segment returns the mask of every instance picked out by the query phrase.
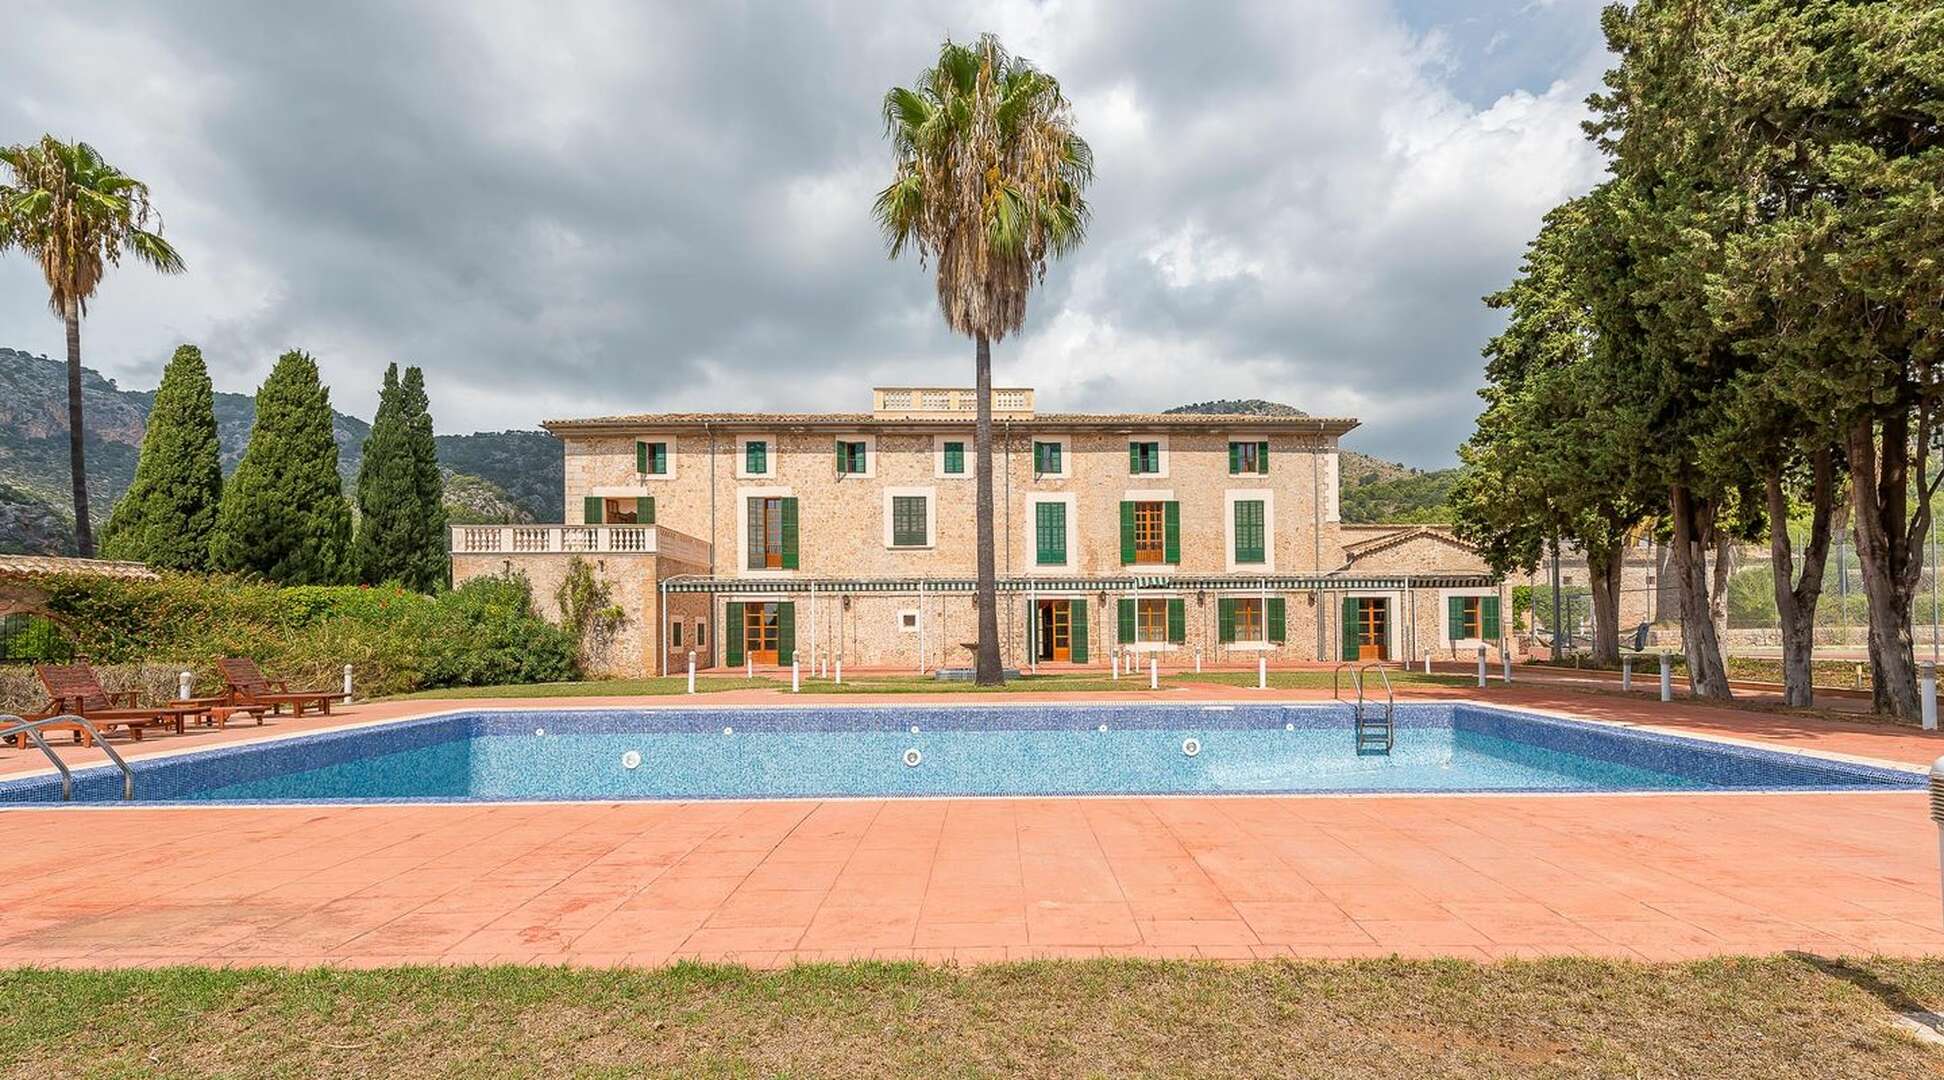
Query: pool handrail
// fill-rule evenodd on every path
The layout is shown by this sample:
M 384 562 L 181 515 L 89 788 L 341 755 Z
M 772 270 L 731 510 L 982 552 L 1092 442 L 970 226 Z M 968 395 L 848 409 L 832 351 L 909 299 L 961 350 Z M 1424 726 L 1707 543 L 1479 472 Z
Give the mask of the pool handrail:
M 41 734 L 41 727 L 59 724 L 64 727 L 79 726 L 87 732 L 93 745 L 99 746 L 123 775 L 123 801 L 132 801 L 134 783 L 131 769 L 115 749 L 106 742 L 88 719 L 78 714 L 61 714 L 30 720 L 16 714 L 0 714 L 0 740 L 23 734 L 35 744 L 60 773 L 62 786 L 62 801 L 72 801 L 73 783 L 71 770 Z

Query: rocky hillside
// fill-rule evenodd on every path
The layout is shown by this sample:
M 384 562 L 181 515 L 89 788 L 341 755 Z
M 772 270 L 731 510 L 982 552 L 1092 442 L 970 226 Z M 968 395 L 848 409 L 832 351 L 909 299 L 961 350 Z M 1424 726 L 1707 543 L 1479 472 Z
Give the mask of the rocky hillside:
M 1457 476 L 1457 469 L 1423 470 L 1344 448 L 1339 455 L 1342 515 L 1345 521 L 1355 523 L 1442 523 L 1450 520 L 1445 500 Z M 1228 415 L 1303 416 L 1308 414 L 1289 405 L 1260 399 L 1221 399 L 1170 408 L 1167 413 Z
M 62 553 L 72 550 L 68 467 L 65 364 L 61 361 L 0 347 L 0 552 Z M 563 501 L 562 449 L 558 441 L 536 430 L 437 437 L 438 453 L 448 477 L 448 511 L 454 521 L 558 521 Z M 97 528 L 131 482 L 154 390 L 123 390 L 91 369 L 83 369 L 83 387 L 90 491 Z M 233 469 L 243 453 L 255 417 L 253 395 L 218 392 L 215 405 L 225 471 Z M 341 472 L 348 492 L 358 470 L 369 423 L 341 412 L 333 418 Z

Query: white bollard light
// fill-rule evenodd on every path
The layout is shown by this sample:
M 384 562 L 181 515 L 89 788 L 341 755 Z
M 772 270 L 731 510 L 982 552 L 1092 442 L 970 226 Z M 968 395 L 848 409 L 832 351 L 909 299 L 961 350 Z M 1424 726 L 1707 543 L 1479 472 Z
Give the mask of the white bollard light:
M 1423 658 L 1423 672 L 1426 676 L 1432 674 L 1432 659 L 1431 655 L 1428 651 Z
M 798 660 L 793 657 L 791 668 L 791 684 L 793 693 L 799 692 L 800 688 L 800 665 Z
M 842 671 L 842 660 L 839 656 L 835 661 L 834 667 L 835 679 L 836 684 L 841 685 L 843 680 Z
M 1202 671 L 1202 649 L 1198 646 L 1195 652 L 1195 672 L 1199 675 Z
M 1671 654 L 1662 651 L 1660 655 L 1660 699 L 1663 703 L 1672 701 Z
M 692 649 L 687 655 L 687 694 L 696 694 L 696 659 L 695 654 Z
M 1502 679 L 1506 684 L 1510 684 L 1513 680 L 1512 664 L 1510 652 L 1506 650 L 1501 650 L 1501 657 Z
M 1925 661 L 1920 666 L 1920 683 L 1922 730 L 1929 731 L 1937 731 L 1937 679 L 1935 662 Z
M 746 654 L 746 678 L 753 679 L 753 657 Z
M 193 695 L 193 673 L 184 669 L 178 676 L 178 700 L 189 700 Z
M 1258 678 L 1257 689 L 1266 689 L 1266 656 L 1258 655 Z
M 1112 663 L 1112 681 L 1118 681 L 1120 674 L 1120 658 L 1118 652 L 1114 652 L 1109 655 Z
M 1158 689 L 1158 658 L 1151 656 L 1149 667 L 1149 685 L 1151 690 Z
M 342 679 L 342 693 L 347 703 L 351 700 L 353 692 L 353 670 L 352 665 L 347 663 L 343 666 Z
M 1940 757 L 1933 764 L 1929 773 L 1929 794 L 1930 816 L 1939 829 L 1939 840 L 1940 870 L 1944 874 L 1944 757 Z
M 1487 686 L 1487 656 L 1485 646 L 1479 645 L 1477 655 L 1477 684 L 1480 689 Z
M 1631 654 L 1622 656 L 1622 677 L 1621 688 L 1623 692 L 1631 691 L 1633 658 Z

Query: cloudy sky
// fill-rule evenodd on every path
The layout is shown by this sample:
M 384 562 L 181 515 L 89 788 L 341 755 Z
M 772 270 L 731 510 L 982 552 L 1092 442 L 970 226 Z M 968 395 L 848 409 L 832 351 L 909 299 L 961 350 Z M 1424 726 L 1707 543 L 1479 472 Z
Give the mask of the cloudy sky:
M 83 333 L 86 360 L 129 387 L 151 386 L 176 342 L 201 343 L 220 389 L 250 390 L 282 349 L 299 346 L 319 357 L 340 409 L 369 416 L 384 362 L 423 365 L 442 432 L 532 426 L 543 418 L 658 409 L 863 409 L 870 384 L 970 382 L 971 346 L 942 329 L 927 276 L 914 261 L 888 262 L 867 210 L 890 170 L 877 109 L 886 87 L 911 81 L 942 39 L 992 31 L 1062 80 L 1097 159 L 1090 240 L 1035 295 L 1025 332 L 996 348 L 997 380 L 1039 387 L 1043 408 L 1152 410 L 1211 397 L 1261 397 L 1366 420 L 1351 445 L 1427 467 L 1449 464 L 1475 413 L 1480 346 L 1498 323 L 1477 298 L 1505 281 L 1544 209 L 1594 184 L 1601 166 L 1577 127 L 1605 62 L 1594 0 L 1352 0 L 1228 5 L 1087 0 L 883 3 L 258 3 L 13 0 L 0 48 L 0 142 L 82 138 L 149 184 L 191 272 L 169 280 L 126 266 L 101 290 Z M 16 254 L 0 257 L 0 344 L 60 357 L 64 346 L 33 266 Z

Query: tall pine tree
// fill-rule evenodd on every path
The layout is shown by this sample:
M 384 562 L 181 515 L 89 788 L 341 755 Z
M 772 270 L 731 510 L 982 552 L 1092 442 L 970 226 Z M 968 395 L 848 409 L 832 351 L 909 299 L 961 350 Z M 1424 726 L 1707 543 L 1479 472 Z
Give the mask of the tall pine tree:
M 104 530 L 102 552 L 106 557 L 144 561 L 161 569 L 204 570 L 210 566 L 210 549 L 223 487 L 217 425 L 213 408 L 213 389 L 199 348 L 186 344 L 179 347 L 166 368 L 152 404 L 133 483 L 115 507 Z
M 241 463 L 226 486 L 211 550 L 214 566 L 230 571 L 253 571 L 282 584 L 333 584 L 351 578 L 351 511 L 342 493 L 328 390 L 321 385 L 316 364 L 307 354 L 294 350 L 283 355 L 257 393 L 255 426 Z
M 360 581 L 371 584 L 390 582 L 429 592 L 444 581 L 447 562 L 442 486 L 422 372 L 416 367 L 407 368 L 402 384 L 395 363 L 385 372 L 378 411 L 365 446 L 357 486 L 359 521 L 355 550 Z

